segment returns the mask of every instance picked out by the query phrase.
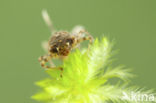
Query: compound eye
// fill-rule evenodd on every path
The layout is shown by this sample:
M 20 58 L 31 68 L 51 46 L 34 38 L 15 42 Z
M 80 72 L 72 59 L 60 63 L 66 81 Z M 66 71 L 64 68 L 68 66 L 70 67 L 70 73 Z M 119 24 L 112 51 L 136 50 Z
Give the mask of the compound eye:
M 55 53 L 59 52 L 58 51 L 58 48 L 55 44 L 50 50 L 50 52 Z
M 52 51 L 53 53 L 57 53 L 58 52 L 56 48 L 53 48 Z
M 66 42 L 67 43 L 71 44 L 69 45 L 73 44 L 74 40 L 73 42 L 73 39 L 67 39 Z

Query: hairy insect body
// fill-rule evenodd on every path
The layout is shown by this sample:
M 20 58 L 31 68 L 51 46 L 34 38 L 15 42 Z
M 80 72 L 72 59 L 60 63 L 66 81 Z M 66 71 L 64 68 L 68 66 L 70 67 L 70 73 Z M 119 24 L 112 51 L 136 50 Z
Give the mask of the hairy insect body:
M 39 59 L 39 61 L 42 67 L 48 69 L 60 69 L 62 72 L 63 68 L 59 67 L 55 67 L 55 65 L 49 65 L 51 66 L 46 65 L 47 62 L 51 62 L 49 63 L 53 64 L 52 60 L 50 59 L 59 58 L 63 58 L 67 57 L 72 49 L 73 49 L 82 42 L 86 40 L 89 40 L 91 44 L 93 42 L 93 38 L 88 32 L 83 29 L 81 30 L 78 31 L 80 32 L 70 33 L 65 31 L 61 31 L 53 33 L 48 43 L 48 54 L 44 56 L 41 56 Z M 50 29 L 52 33 L 53 28 L 52 28 L 53 26 L 51 22 L 50 23 L 50 19 L 46 11 L 43 11 L 43 17 L 46 23 Z M 62 74 L 61 75 L 62 77 Z
M 54 36 L 52 36 L 49 42 L 49 53 L 54 56 L 67 56 L 72 49 L 75 45 L 74 46 L 76 39 L 74 37 L 67 32 L 60 32 L 62 31 L 54 33 Z

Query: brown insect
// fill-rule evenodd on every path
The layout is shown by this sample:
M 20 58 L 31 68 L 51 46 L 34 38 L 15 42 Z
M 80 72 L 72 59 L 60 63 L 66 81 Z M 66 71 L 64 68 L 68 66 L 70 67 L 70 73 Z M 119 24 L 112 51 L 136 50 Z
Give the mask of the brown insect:
M 48 54 L 44 56 L 41 56 L 39 59 L 39 61 L 42 67 L 46 69 L 58 69 L 63 70 L 63 68 L 59 67 L 57 67 L 53 65 L 50 66 L 46 65 L 46 62 L 50 61 L 51 63 L 52 64 L 53 64 L 51 60 L 53 58 L 57 58 L 62 59 L 66 57 L 67 57 L 71 50 L 77 47 L 81 42 L 85 40 L 89 40 L 91 44 L 93 41 L 93 37 L 86 31 L 81 27 L 76 27 L 73 31 L 72 33 L 67 32 L 65 31 L 53 32 L 53 26 L 51 21 L 49 17 L 47 12 L 44 10 L 42 13 L 43 18 L 46 23 L 50 29 L 52 33 L 52 37 L 50 39 L 48 43 Z

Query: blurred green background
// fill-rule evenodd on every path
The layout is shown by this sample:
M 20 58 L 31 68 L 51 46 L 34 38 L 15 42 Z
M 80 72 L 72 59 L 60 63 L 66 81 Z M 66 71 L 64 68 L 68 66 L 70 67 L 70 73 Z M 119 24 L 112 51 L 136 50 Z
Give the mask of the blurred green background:
M 55 26 L 59 30 L 71 30 L 75 25 L 80 24 L 86 27 L 87 30 L 95 37 L 101 37 L 104 33 L 111 38 L 109 39 L 115 39 L 116 41 L 115 49 L 120 49 L 119 53 L 114 57 L 118 58 L 117 63 L 124 64 L 128 67 L 134 68 L 134 74 L 139 75 L 133 80 L 133 84 L 139 85 L 143 87 L 154 88 L 156 89 L 156 22 L 156 0 L 0 0 L 0 103 L 38 103 L 30 98 L 30 96 L 37 92 L 39 88 L 33 83 L 44 78 L 48 76 L 40 66 L 38 62 L 38 56 L 45 54 L 41 46 L 41 41 L 48 39 L 50 35 L 50 31 L 45 24 L 41 16 L 41 10 L 46 8 L 51 16 Z

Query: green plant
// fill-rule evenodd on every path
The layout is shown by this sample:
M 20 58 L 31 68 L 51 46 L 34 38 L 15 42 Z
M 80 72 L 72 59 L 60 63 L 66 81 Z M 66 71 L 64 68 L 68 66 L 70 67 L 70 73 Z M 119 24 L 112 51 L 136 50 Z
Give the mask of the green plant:
M 64 69 L 62 79 L 60 76 L 60 71 L 54 70 L 48 70 L 47 73 L 51 76 L 48 78 L 43 80 L 36 83 L 36 84 L 42 88 L 42 91 L 31 97 L 36 100 L 41 101 L 48 103 L 109 103 L 107 102 L 120 103 L 122 102 L 127 103 L 137 103 L 137 101 L 132 101 L 129 99 L 123 99 L 122 97 L 124 92 L 125 93 L 129 94 L 133 91 L 142 94 L 148 93 L 147 94 L 154 92 L 151 90 L 144 90 L 140 89 L 137 87 L 130 87 L 126 84 L 128 84 L 130 80 L 134 75 L 129 72 L 132 70 L 124 68 L 124 66 L 119 66 L 121 65 L 114 67 L 112 65 L 112 55 L 114 54 L 112 49 L 113 43 L 109 41 L 106 37 L 102 37 L 104 38 L 101 40 L 96 39 L 92 45 L 90 45 L 88 49 L 85 49 L 81 51 L 78 49 L 71 53 L 68 58 L 66 58 L 63 62 L 62 66 Z M 110 81 L 113 78 L 118 78 L 115 83 Z M 143 103 L 144 101 L 140 102 Z

